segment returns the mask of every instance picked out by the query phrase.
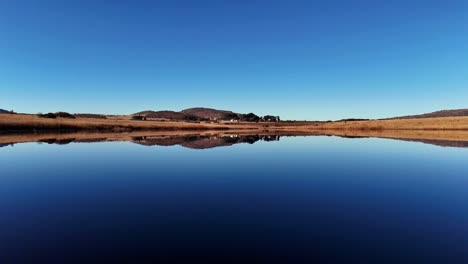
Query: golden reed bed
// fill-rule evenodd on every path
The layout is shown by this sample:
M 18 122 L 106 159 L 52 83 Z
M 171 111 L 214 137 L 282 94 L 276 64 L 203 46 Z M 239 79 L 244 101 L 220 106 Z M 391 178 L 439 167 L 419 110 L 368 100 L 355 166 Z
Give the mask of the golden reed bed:
M 34 115 L 16 114 L 0 114 L 0 132 L 25 132 L 58 131 L 98 131 L 117 132 L 122 131 L 149 130 L 224 130 L 233 128 L 223 123 L 171 121 L 143 121 L 133 120 L 128 116 L 117 116 L 106 119 L 86 118 L 77 118 L 73 119 L 67 118 L 45 118 Z M 248 123 L 237 124 L 236 127 L 242 129 L 256 129 L 255 125 Z

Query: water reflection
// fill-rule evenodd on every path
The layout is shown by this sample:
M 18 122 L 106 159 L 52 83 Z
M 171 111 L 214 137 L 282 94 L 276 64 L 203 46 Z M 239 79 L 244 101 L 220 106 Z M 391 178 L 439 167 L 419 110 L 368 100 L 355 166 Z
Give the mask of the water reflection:
M 275 135 L 216 135 L 212 136 L 202 135 L 191 135 L 189 136 L 180 136 L 158 137 L 133 137 L 132 142 L 142 145 L 149 146 L 168 146 L 179 145 L 187 148 L 196 149 L 207 149 L 209 148 L 231 146 L 235 144 L 244 143 L 252 144 L 260 140 L 265 141 L 279 141 L 281 136 Z
M 462 139 L 455 137 L 452 139 L 440 139 L 404 137 L 398 137 L 393 134 L 388 136 L 382 135 L 375 135 L 365 136 L 342 134 L 327 133 L 287 132 L 278 132 L 250 134 L 242 133 L 191 133 L 187 132 L 175 133 L 161 133 L 120 133 L 90 134 L 86 133 L 64 134 L 42 134 L 20 135 L 0 135 L 0 148 L 14 145 L 20 143 L 35 142 L 48 144 L 65 145 L 72 143 L 81 143 L 112 142 L 119 141 L 130 142 L 144 146 L 180 146 L 191 149 L 208 149 L 218 147 L 226 147 L 244 143 L 253 144 L 259 141 L 269 142 L 274 141 L 279 141 L 281 137 L 304 136 L 334 136 L 344 138 L 356 139 L 373 138 L 383 138 L 387 139 L 421 143 L 444 147 L 449 147 L 468 148 L 468 140 Z

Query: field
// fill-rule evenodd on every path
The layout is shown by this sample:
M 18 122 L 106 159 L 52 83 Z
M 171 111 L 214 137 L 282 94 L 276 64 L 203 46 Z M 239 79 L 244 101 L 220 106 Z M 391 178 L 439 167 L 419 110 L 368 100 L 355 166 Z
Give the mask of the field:
M 443 117 L 439 118 L 429 118 L 407 119 L 378 120 L 364 121 L 333 122 L 309 125 L 305 125 L 309 130 L 314 128 L 318 129 L 349 130 L 371 130 L 375 131 L 384 130 L 468 130 L 468 117 Z
M 173 121 L 144 121 L 132 120 L 130 116 L 114 116 L 106 119 L 90 118 L 77 118 L 73 119 L 67 118 L 45 118 L 34 115 L 16 114 L 0 114 L 0 132 L 28 133 L 32 132 L 36 133 L 41 132 L 63 132 L 86 131 L 116 132 L 131 131 L 172 130 L 226 130 L 233 127 L 223 123 L 201 122 Z M 237 124 L 236 128 L 247 129 L 255 129 L 258 127 L 251 123 Z

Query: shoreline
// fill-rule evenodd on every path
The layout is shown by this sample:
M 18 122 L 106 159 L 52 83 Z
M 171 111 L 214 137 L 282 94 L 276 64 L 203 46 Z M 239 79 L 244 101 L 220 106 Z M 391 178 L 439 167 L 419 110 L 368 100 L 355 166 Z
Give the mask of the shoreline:
M 468 117 L 453 117 L 383 120 L 349 121 L 326 122 L 310 121 L 255 122 L 203 121 L 198 122 L 188 121 L 149 121 L 131 120 L 131 116 L 117 116 L 106 119 L 86 118 L 60 118 L 52 119 L 39 117 L 35 115 L 21 114 L 0 114 L 0 143 L 12 143 L 17 139 L 43 139 L 48 137 L 61 138 L 89 138 L 94 136 L 99 137 L 105 135 L 115 138 L 124 138 L 129 135 L 137 136 L 142 135 L 190 135 L 219 134 L 264 135 L 294 136 L 323 135 L 346 137 L 367 137 L 420 140 L 468 141 Z

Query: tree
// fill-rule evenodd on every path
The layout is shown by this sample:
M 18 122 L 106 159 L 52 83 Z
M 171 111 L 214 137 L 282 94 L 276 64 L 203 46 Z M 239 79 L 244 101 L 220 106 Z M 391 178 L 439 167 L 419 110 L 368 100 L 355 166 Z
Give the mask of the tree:
M 258 122 L 260 119 L 261 118 L 253 113 L 248 113 L 250 114 L 243 115 L 241 119 L 241 120 L 249 122 Z

